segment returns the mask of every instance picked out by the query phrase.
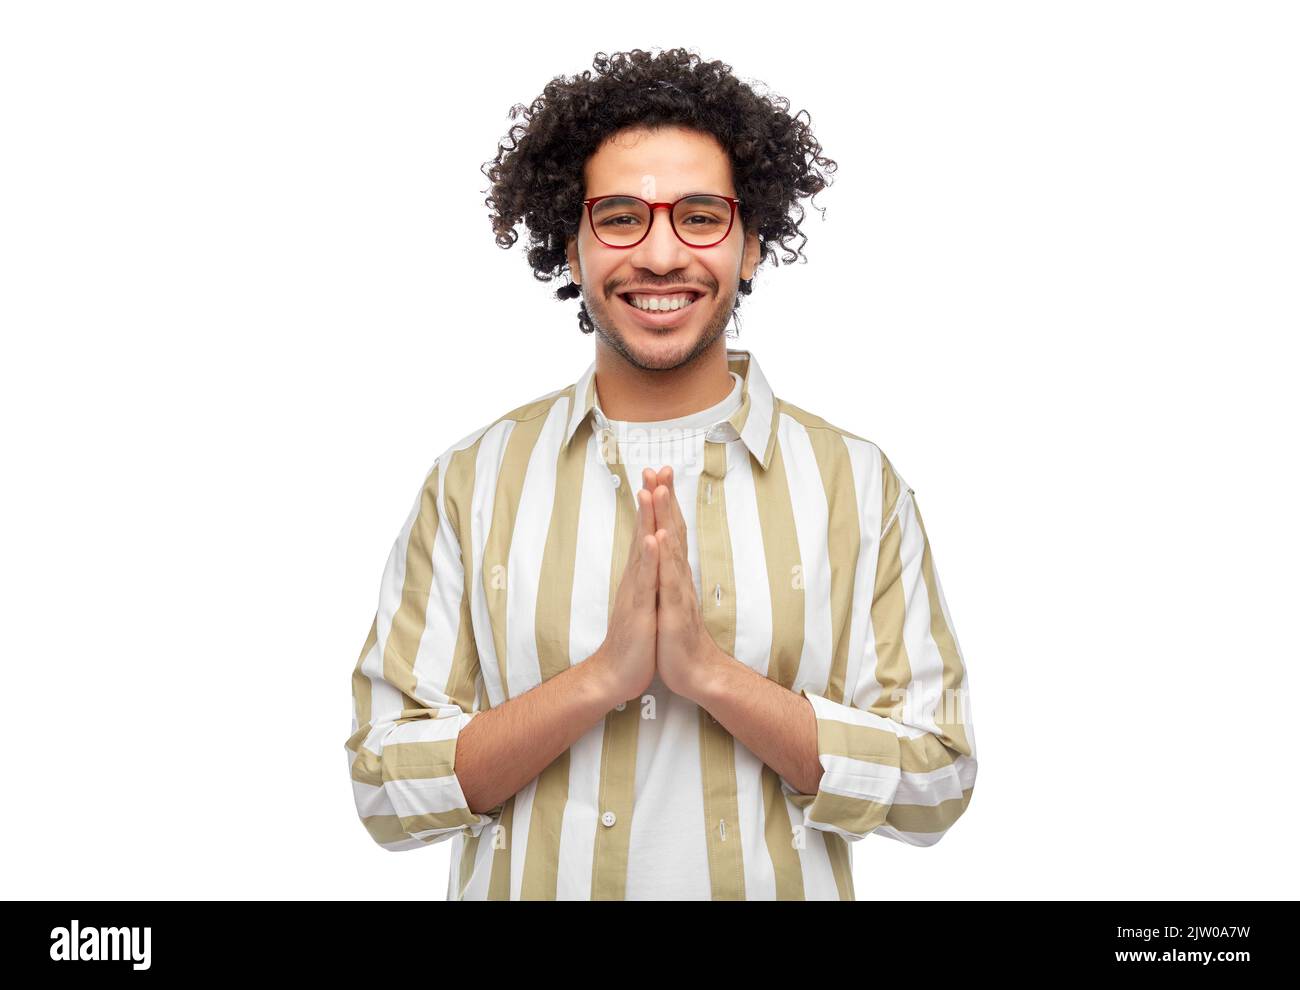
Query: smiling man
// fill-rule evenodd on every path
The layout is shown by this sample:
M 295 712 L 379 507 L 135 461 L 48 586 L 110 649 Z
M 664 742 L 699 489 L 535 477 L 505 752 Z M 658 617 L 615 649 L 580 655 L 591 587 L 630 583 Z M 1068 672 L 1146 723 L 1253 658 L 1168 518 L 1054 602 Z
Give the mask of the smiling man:
M 797 198 L 820 192 L 833 168 L 804 122 L 734 78 L 728 66 L 679 50 L 596 57 L 596 74 L 553 80 L 488 168 L 497 242 L 508 248 L 522 219 L 532 236 L 528 258 L 538 278 L 570 276 L 558 298 L 580 297 L 579 329 L 595 336 L 595 360 L 576 381 L 526 402 L 446 448 L 432 465 L 390 553 L 374 620 L 353 674 L 354 722 L 346 746 L 357 810 L 372 839 L 396 852 L 454 838 L 447 899 L 855 899 L 850 844 L 872 833 L 919 847 L 937 843 L 970 803 L 977 767 L 966 672 L 913 491 L 877 445 L 775 396 L 751 352 L 726 348 L 725 331 L 763 258 L 799 234 Z

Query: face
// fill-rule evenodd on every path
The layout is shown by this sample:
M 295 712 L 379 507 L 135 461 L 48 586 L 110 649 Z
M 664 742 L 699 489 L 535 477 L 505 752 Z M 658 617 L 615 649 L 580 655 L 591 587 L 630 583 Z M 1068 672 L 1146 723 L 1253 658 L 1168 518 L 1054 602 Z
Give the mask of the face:
M 573 280 L 579 285 L 598 338 L 635 367 L 666 371 L 690 362 L 710 348 L 725 331 L 735 304 L 739 280 L 752 278 L 760 257 L 758 234 L 745 232 L 741 222 L 742 203 L 727 238 L 707 249 L 686 244 L 673 232 L 668 209 L 656 209 L 647 236 L 635 247 L 620 249 L 607 246 L 595 236 L 584 205 L 578 236 L 567 239 L 568 261 Z M 653 202 L 672 202 L 683 196 L 702 192 L 736 197 L 728 156 L 712 136 L 676 126 L 653 131 L 637 127 L 610 137 L 587 162 L 584 171 L 587 197 L 625 193 Z M 696 299 L 682 311 L 642 314 L 628 297 L 636 291 L 695 293 Z

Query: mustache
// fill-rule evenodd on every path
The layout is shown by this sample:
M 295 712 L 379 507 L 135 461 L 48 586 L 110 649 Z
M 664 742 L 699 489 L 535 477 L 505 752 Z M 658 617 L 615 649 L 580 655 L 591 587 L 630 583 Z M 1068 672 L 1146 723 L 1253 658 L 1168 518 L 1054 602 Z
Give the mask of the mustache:
M 717 286 L 706 283 L 676 282 L 667 282 L 665 283 L 640 283 L 633 285 L 622 283 L 607 289 L 607 295 L 611 297 L 624 293 L 640 291 L 653 292 L 668 292 L 679 288 L 685 291 L 702 292 L 707 295 L 713 295 Z

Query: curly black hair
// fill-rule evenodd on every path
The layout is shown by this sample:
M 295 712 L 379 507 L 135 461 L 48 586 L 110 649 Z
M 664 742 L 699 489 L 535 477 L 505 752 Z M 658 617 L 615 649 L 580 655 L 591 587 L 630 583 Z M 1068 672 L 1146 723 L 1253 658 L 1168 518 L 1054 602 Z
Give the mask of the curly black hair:
M 531 235 L 527 255 L 536 279 L 547 283 L 567 271 L 566 238 L 578 232 L 585 189 L 583 166 L 607 137 L 631 126 L 684 126 L 714 136 L 729 156 L 744 227 L 760 236 L 760 263 L 770 257 L 774 264 L 808 260 L 800 254 L 808 239 L 799 229 L 805 214 L 795 199 L 813 196 L 828 186 L 837 163 L 823 156 L 806 111 L 790 116 L 787 98 L 762 95 L 732 75 L 729 64 L 706 60 L 684 48 L 673 48 L 656 56 L 640 49 L 615 54 L 597 53 L 590 69 L 572 78 L 557 75 L 528 107 L 518 103 L 510 111 L 512 121 L 522 114 L 527 124 L 514 124 L 493 159 L 480 169 L 492 183 L 486 200 L 497 244 L 506 250 L 517 241 L 515 226 L 521 218 Z M 580 286 L 570 281 L 554 293 L 561 301 L 581 296 Z M 594 329 L 584 302 L 578 316 L 580 331 L 590 334 Z M 740 280 L 736 302 L 753 291 L 751 280 Z M 773 245 L 779 244 L 785 255 L 779 259 Z M 793 250 L 788 242 L 798 236 L 800 242 Z

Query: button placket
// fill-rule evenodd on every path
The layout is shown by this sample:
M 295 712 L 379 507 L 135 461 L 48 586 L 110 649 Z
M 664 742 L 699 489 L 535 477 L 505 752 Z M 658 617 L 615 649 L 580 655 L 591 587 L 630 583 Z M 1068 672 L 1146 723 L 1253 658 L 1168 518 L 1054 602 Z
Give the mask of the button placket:
M 598 809 L 602 809 L 599 820 L 603 827 L 597 831 L 593 855 L 592 900 L 623 899 L 625 893 L 627 852 L 630 836 L 627 828 L 613 828 L 622 815 L 627 822 L 633 812 L 636 750 L 640 719 L 637 710 L 624 700 L 606 714 L 601 762 Z M 611 563 L 609 605 L 611 615 L 617 587 L 626 563 L 626 554 L 636 523 L 636 499 L 627 478 L 610 430 L 598 435 L 598 454 L 610 477 L 610 496 L 614 501 L 616 547 Z M 628 491 L 632 499 L 626 502 L 618 495 L 622 491 Z
M 723 593 L 734 586 L 734 576 L 726 507 L 724 479 L 728 469 L 729 439 L 713 439 L 712 434 L 705 445 L 704 464 L 697 491 L 697 534 L 699 550 L 702 616 L 708 631 L 720 648 L 730 653 L 735 649 L 735 595 Z M 701 766 L 706 820 L 709 824 L 707 842 L 712 897 L 716 900 L 745 899 L 743 855 L 735 824 L 739 820 L 734 737 L 704 708 L 700 706 Z

